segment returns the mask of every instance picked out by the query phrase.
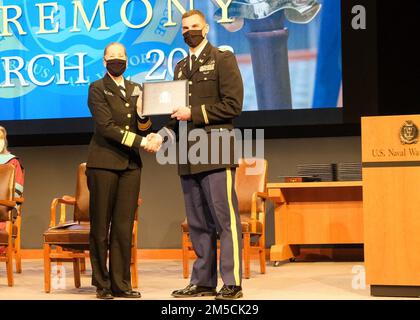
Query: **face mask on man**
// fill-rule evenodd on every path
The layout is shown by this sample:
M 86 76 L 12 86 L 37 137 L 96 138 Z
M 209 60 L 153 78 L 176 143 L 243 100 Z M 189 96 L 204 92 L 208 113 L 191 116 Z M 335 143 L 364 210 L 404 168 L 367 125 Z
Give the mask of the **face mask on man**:
M 108 71 L 112 76 L 117 77 L 121 76 L 126 71 L 127 67 L 127 61 L 122 59 L 111 59 L 106 61 L 106 67 Z
M 200 45 L 203 40 L 204 40 L 203 31 L 204 30 L 189 30 L 183 34 L 184 40 L 187 45 L 191 48 L 195 48 L 199 45 Z
M 4 150 L 5 146 L 5 140 L 4 139 L 0 139 L 0 152 L 1 154 Z

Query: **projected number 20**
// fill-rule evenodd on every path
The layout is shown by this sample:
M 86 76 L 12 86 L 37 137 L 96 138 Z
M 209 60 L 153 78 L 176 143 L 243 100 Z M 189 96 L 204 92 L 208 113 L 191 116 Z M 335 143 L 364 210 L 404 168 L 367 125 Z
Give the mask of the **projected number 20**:
M 148 73 L 145 78 L 146 81 L 150 81 L 165 80 L 168 72 L 170 77 L 173 78 L 174 76 L 174 58 L 177 53 L 182 55 L 181 59 L 186 57 L 188 55 L 185 49 L 179 48 L 175 48 L 170 52 L 167 60 L 166 69 L 159 73 L 158 74 L 158 70 L 165 64 L 165 54 L 163 50 L 157 49 L 152 50 L 147 53 L 146 58 L 148 60 L 155 58 L 156 60 L 155 64 L 152 68 Z M 157 60 L 156 56 L 153 55 L 157 55 Z
M 188 53 L 182 48 L 175 48 L 169 53 L 167 61 L 165 70 L 164 70 L 159 73 L 158 72 L 161 67 L 164 66 L 166 57 L 164 51 L 158 49 L 154 49 L 148 52 L 146 56 L 147 61 L 152 60 L 156 61 L 152 68 L 145 77 L 145 81 L 154 81 L 165 80 L 168 73 L 169 73 L 170 78 L 174 78 L 174 59 L 176 54 L 180 54 L 182 59 L 188 56 Z M 230 46 L 223 45 L 219 47 L 219 49 L 228 50 L 234 53 L 234 49 Z

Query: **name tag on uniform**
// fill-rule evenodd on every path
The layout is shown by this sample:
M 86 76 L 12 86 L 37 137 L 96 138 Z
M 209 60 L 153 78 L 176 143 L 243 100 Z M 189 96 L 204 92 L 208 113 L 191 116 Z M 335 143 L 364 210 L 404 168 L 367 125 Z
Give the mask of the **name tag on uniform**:
M 212 71 L 215 70 L 215 64 L 208 64 L 210 65 L 205 65 L 200 67 L 199 71 L 202 72 Z
M 104 89 L 104 93 L 105 95 L 114 96 L 114 94 L 112 92 L 105 90 Z

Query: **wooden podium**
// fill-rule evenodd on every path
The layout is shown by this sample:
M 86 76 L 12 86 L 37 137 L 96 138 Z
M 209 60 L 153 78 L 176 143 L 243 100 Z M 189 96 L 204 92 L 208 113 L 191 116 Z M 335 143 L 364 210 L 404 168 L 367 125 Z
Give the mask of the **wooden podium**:
M 420 146 L 419 142 L 420 114 L 411 116 L 367 117 L 362 119 L 362 150 L 363 172 L 363 200 L 366 279 L 371 288 L 371 295 L 378 296 L 420 297 Z

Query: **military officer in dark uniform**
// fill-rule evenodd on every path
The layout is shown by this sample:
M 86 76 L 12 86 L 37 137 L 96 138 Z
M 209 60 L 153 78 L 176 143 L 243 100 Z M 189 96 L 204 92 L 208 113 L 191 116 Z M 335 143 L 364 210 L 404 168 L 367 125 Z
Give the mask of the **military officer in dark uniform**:
M 142 145 L 148 152 L 156 151 L 157 147 L 153 143 L 153 134 L 149 135 L 149 139 L 141 136 L 146 135 L 151 126 L 151 120 L 147 118 L 140 118 L 137 112 L 138 105 L 142 91 L 140 85 L 124 79 L 123 74 L 127 66 L 127 56 L 125 47 L 118 43 L 112 43 L 104 51 L 104 62 L 107 72 L 103 78 L 91 84 L 89 91 L 88 103 L 95 125 L 95 131 L 89 147 L 86 173 L 90 195 L 90 218 L 91 222 L 90 241 L 90 256 L 92 268 L 92 284 L 97 287 L 97 297 L 101 299 L 112 299 L 113 297 L 140 298 L 140 293 L 132 290 L 130 267 L 131 255 L 132 233 L 136 209 L 138 204 L 142 163 L 139 152 Z M 107 268 L 107 258 L 109 250 L 109 272 Z
M 190 283 L 186 288 L 174 291 L 171 295 L 178 297 L 216 296 L 216 299 L 236 299 L 243 296 L 241 284 L 242 274 L 242 233 L 235 187 L 235 168 L 238 162 L 234 157 L 233 119 L 241 114 L 243 103 L 243 83 L 236 59 L 232 52 L 219 50 L 211 45 L 206 38 L 209 28 L 203 13 L 197 10 L 191 10 L 183 15 L 182 22 L 183 36 L 190 49 L 190 55 L 179 62 L 175 69 L 175 80 L 189 80 L 189 107 L 182 106 L 174 109 L 173 120 L 165 127 L 175 133 L 181 125 L 186 124 L 189 132 L 195 129 L 205 130 L 208 138 L 207 161 L 197 162 L 189 158 L 186 164 L 178 164 L 184 196 L 190 235 L 197 258 L 194 265 Z M 220 237 L 220 272 L 224 285 L 219 292 L 216 291 L 218 274 L 217 269 L 217 237 Z M 228 154 L 223 155 L 222 146 L 213 140 L 225 135 L 224 143 L 229 144 Z M 212 159 L 213 147 L 218 149 L 218 159 Z M 194 146 L 194 142 L 188 141 L 188 151 Z M 171 136 L 163 134 L 164 138 Z

